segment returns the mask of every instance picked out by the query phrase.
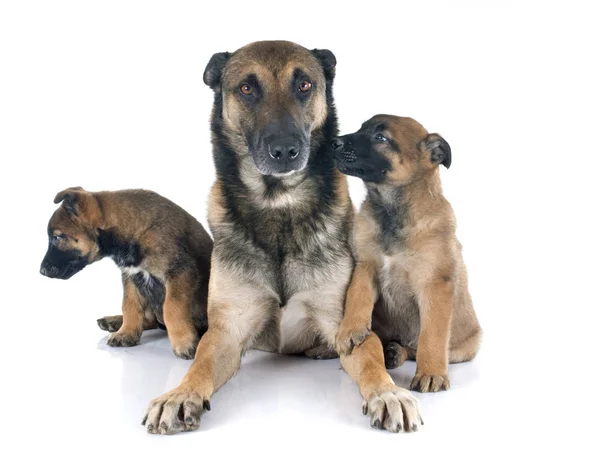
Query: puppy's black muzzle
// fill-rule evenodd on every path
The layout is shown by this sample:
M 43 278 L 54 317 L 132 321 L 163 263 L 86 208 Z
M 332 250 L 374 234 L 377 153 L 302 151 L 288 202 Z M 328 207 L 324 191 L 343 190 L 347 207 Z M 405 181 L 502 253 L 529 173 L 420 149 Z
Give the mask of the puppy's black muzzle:
M 339 138 L 335 138 L 332 143 L 332 148 L 337 157 L 335 158 L 339 157 L 343 162 L 347 163 L 351 163 L 357 161 L 356 151 L 352 148 L 348 148 L 350 149 L 344 147 L 344 142 Z
M 347 175 L 358 177 L 368 182 L 380 183 L 384 181 L 386 174 L 391 168 L 389 161 L 382 155 L 374 150 L 369 136 L 362 134 L 353 134 L 335 138 L 332 142 L 331 146 L 333 151 L 335 164 L 339 171 Z
M 81 256 L 77 252 L 69 251 L 61 251 L 54 247 L 50 247 L 43 260 L 40 269 L 40 273 L 45 276 L 51 278 L 64 279 L 68 279 L 83 269 L 88 263 L 87 259 Z

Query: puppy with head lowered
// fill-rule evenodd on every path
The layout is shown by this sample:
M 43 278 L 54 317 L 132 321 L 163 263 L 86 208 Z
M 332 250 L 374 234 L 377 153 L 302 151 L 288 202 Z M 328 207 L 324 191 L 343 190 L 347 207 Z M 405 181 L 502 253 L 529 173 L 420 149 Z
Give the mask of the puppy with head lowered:
M 207 329 L 207 299 L 212 241 L 202 225 L 186 211 L 167 199 L 151 191 L 135 190 L 89 192 L 78 187 L 65 189 L 56 195 L 54 203 L 62 203 L 52 216 L 48 225 L 49 246 L 41 266 L 41 274 L 51 278 L 68 279 L 88 265 L 105 257 L 111 257 L 121 270 L 124 293 L 122 307 L 123 315 L 106 317 L 98 320 L 99 328 L 112 332 L 107 343 L 112 346 L 132 346 L 138 344 L 143 330 L 166 326 L 173 351 L 179 358 L 190 359 L 194 357 L 199 338 Z
M 343 353 L 351 352 L 354 346 L 359 345 L 372 328 L 384 344 L 386 367 L 396 368 L 407 359 L 416 360 L 418 366 L 410 387 L 423 393 L 449 389 L 448 364 L 471 360 L 478 351 L 481 333 L 467 286 L 467 274 L 461 251 L 462 247 L 455 235 L 456 225 L 453 209 L 443 195 L 438 168 L 440 164 L 449 169 L 451 162 L 451 150 L 447 142 L 437 134 L 429 134 L 416 120 L 388 115 L 377 115 L 364 123 L 356 133 L 337 138 L 332 143 L 337 168 L 345 174 L 360 177 L 366 184 L 367 196 L 358 214 L 355 229 L 358 262 L 347 295 L 344 318 L 337 336 L 337 349 Z

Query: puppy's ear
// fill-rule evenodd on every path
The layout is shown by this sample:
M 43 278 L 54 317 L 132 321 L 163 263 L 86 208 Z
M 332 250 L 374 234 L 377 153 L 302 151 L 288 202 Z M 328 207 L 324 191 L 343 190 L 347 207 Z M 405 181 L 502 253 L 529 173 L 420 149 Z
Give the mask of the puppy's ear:
M 428 135 L 426 139 L 421 142 L 421 147 L 424 152 L 430 154 L 431 162 L 437 165 L 441 164 L 448 168 L 450 167 L 452 158 L 450 146 L 445 139 L 436 133 L 433 133 Z
M 219 53 L 215 53 L 211 58 L 206 67 L 203 75 L 203 79 L 204 83 L 210 87 L 211 89 L 215 90 L 219 87 L 221 83 L 222 73 L 225 66 L 231 55 L 229 52 L 223 52 Z
M 333 53 L 329 50 L 325 49 L 314 49 L 310 52 L 318 59 L 320 63 L 323 68 L 324 72 L 327 82 L 331 82 L 335 76 L 335 69 L 337 62 L 336 58 Z
M 82 207 L 84 203 L 83 201 L 89 194 L 81 187 L 70 187 L 60 192 L 55 196 L 54 201 L 55 204 L 62 202 L 63 206 L 70 215 L 78 216 Z

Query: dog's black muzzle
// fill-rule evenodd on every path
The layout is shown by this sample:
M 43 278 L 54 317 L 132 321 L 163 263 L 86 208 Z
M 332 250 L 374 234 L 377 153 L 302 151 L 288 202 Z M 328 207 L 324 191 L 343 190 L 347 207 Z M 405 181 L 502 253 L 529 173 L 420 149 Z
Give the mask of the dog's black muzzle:
M 310 135 L 297 126 L 291 119 L 283 122 L 273 123 L 269 125 L 254 138 L 254 147 L 250 150 L 255 163 L 260 172 L 265 175 L 284 175 L 300 171 L 305 168 L 309 158 L 310 152 Z
M 385 178 L 387 172 L 391 169 L 391 165 L 387 159 L 382 155 L 374 150 L 369 136 L 361 134 L 353 134 L 340 137 L 334 138 L 331 145 L 334 157 L 335 164 L 339 171 L 347 175 L 358 177 L 367 182 L 381 183 Z
M 64 279 L 68 279 L 83 269 L 88 263 L 87 259 L 79 254 L 77 251 L 66 251 L 60 250 L 53 246 L 51 246 L 43 259 L 40 269 L 40 273 L 45 276 L 51 278 Z

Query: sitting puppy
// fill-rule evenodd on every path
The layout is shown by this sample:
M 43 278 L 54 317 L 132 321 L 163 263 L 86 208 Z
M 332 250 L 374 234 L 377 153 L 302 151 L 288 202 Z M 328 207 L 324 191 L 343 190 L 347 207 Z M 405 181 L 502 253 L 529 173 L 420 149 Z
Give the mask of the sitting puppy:
M 343 173 L 363 179 L 368 193 L 356 221 L 357 267 L 348 291 L 344 318 L 337 336 L 338 352 L 347 353 L 364 339 L 371 327 L 384 343 L 386 367 L 396 368 L 408 358 L 417 361 L 416 373 L 410 388 L 422 392 L 435 392 L 449 389 L 448 364 L 472 360 L 479 348 L 481 332 L 467 287 L 467 272 L 462 258 L 461 245 L 455 235 L 455 218 L 450 203 L 443 197 L 438 166 L 450 167 L 451 151 L 447 142 L 437 134 L 429 134 L 416 120 L 386 115 L 377 115 L 363 124 L 358 132 L 335 139 L 332 144 L 337 168 Z
M 49 245 L 40 270 L 43 275 L 53 278 L 68 279 L 88 265 L 105 257 L 111 257 L 121 270 L 124 292 L 122 307 L 123 315 L 102 318 L 97 321 L 101 329 L 112 332 L 108 340 L 109 346 L 132 346 L 138 344 L 143 330 L 166 326 L 173 351 L 179 358 L 190 359 L 194 357 L 199 338 L 207 329 L 207 298 L 212 240 L 199 222 L 176 204 L 153 192 L 142 190 L 127 190 L 111 192 L 89 192 L 78 187 L 65 189 L 56 195 L 54 202 L 62 204 L 51 217 L 48 227 Z

